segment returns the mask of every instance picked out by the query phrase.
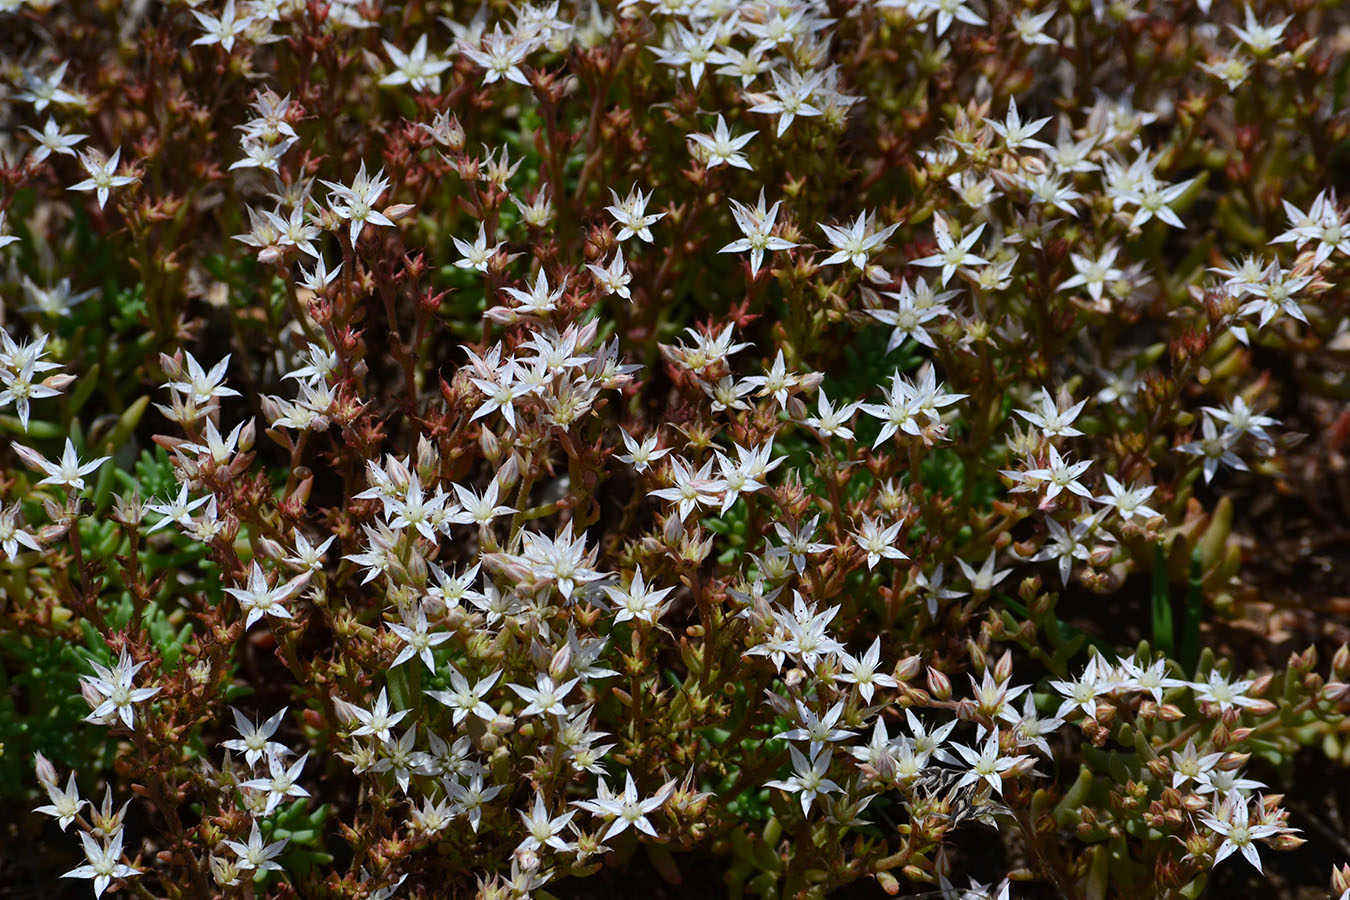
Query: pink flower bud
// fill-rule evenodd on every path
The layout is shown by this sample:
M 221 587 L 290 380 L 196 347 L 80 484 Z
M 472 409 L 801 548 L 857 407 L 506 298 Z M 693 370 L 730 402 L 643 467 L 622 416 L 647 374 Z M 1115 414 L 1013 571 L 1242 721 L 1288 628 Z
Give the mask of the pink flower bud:
M 556 682 L 563 681 L 570 670 L 572 665 L 572 645 L 568 642 L 558 649 L 553 655 L 548 667 L 549 676 Z
M 927 671 L 927 683 L 929 692 L 939 700 L 949 700 L 952 695 L 952 686 L 950 680 L 941 672 L 933 668 L 929 667 Z
M 58 781 L 58 775 L 52 763 L 40 752 L 35 752 L 35 768 L 38 781 L 46 788 L 51 789 L 57 787 Z

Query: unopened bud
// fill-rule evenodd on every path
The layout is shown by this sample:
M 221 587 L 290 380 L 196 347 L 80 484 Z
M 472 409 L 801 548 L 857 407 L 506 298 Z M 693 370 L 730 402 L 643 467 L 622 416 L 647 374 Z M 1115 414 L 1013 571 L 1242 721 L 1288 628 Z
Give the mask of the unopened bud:
M 238 443 L 239 451 L 242 453 L 250 451 L 254 445 L 256 437 L 256 429 L 255 420 L 250 418 L 241 430 Z
M 681 536 L 683 535 L 683 524 L 680 519 L 672 515 L 666 519 L 663 528 L 662 536 L 667 545 L 673 548 L 679 545 Z
M 874 776 L 882 782 L 886 784 L 892 784 L 896 777 L 896 760 L 888 753 L 882 753 L 876 761 L 876 766 L 873 772 Z
M 506 578 L 513 584 L 525 584 L 533 581 L 533 572 L 524 565 L 513 558 L 500 553 L 486 553 L 481 556 L 482 565 L 491 573 L 499 574 Z
M 1013 667 L 1012 657 L 1010 651 L 1005 651 L 1000 657 L 997 662 L 994 669 L 994 680 L 1001 683 L 1008 681 L 1012 677 Z
M 1331 894 L 1338 896 L 1350 890 L 1350 864 L 1346 864 L 1338 867 L 1333 867 L 1331 879 L 1332 889 Z M 1343 650 L 1345 645 L 1341 645 Z
M 927 684 L 929 692 L 939 700 L 949 700 L 952 695 L 952 688 L 950 680 L 941 672 L 929 666 L 927 670 Z
M 313 473 L 307 466 L 298 466 L 293 470 L 293 474 L 297 480 L 297 484 L 289 496 L 293 500 L 303 506 L 309 499 L 313 485 Z
M 1298 849 L 1306 843 L 1306 839 L 1297 836 L 1292 834 L 1280 834 L 1268 839 L 1269 845 L 1274 849 L 1282 851 L 1288 851 Z
M 1209 840 L 1208 833 L 1198 831 L 1188 836 L 1185 843 L 1189 856 L 1193 858 L 1203 858 L 1209 851 Z
M 440 457 L 437 449 L 424 434 L 419 438 L 417 449 L 418 469 L 424 483 L 432 481 L 439 466 Z
M 1115 550 L 1112 546 L 1099 545 L 1092 550 L 1089 555 L 1089 563 L 1096 568 L 1101 568 L 1107 566 L 1110 562 Z
M 182 375 L 182 352 L 180 349 L 172 356 L 165 354 L 161 352 L 159 356 L 159 363 L 164 375 L 167 380 L 176 380 Z
M 103 703 L 104 697 L 90 682 L 81 681 L 81 692 L 84 699 L 91 709 L 96 709 Z
M 410 482 L 410 471 L 403 462 L 397 459 L 388 459 L 386 466 L 386 470 L 392 485 L 402 496 L 406 491 Z
M 38 780 L 45 788 L 56 788 L 58 783 L 58 775 L 53 765 L 41 752 L 36 752 L 35 757 L 35 769 Z
M 1350 645 L 1343 643 L 1337 650 L 1333 656 L 1332 663 L 1332 673 L 1336 680 L 1341 681 L 1350 679 Z
M 1183 711 L 1174 704 L 1164 704 L 1159 707 L 1158 717 L 1166 722 L 1174 722 L 1179 721 L 1186 716 Z
M 487 460 L 495 465 L 501 460 L 501 446 L 497 437 L 494 432 L 487 428 L 483 428 L 480 434 L 479 443 L 484 456 Z
M 68 522 L 59 522 L 45 526 L 36 533 L 37 542 L 50 545 L 59 543 L 65 538 L 69 531 L 70 526 Z
M 278 399 L 268 395 L 261 395 L 259 402 L 264 418 L 269 424 L 273 424 L 279 419 L 286 415 L 285 411 L 278 402 Z
M 911 655 L 897 662 L 894 671 L 893 676 L 896 680 L 904 682 L 911 680 L 919 674 L 923 667 L 922 658 L 918 655 Z
M 1211 734 L 1211 742 L 1216 749 L 1221 750 L 1225 749 L 1229 744 L 1231 740 L 1230 733 L 1225 723 L 1221 721 L 1214 729 Z
M 495 323 L 504 325 L 513 323 L 520 318 L 519 314 L 514 310 L 503 306 L 495 306 L 490 308 L 484 313 L 484 317 Z
M 985 653 L 983 649 L 971 639 L 967 639 L 967 654 L 973 667 L 978 671 L 983 671 L 987 669 L 987 661 Z
M 332 700 L 335 714 L 340 723 L 345 726 L 349 726 L 358 722 L 359 720 L 354 711 L 353 705 L 339 697 L 333 695 Z
M 15 443 L 11 446 L 14 452 L 32 470 L 41 472 L 45 472 L 44 466 L 45 458 L 34 450 L 22 444 Z
M 513 451 L 511 455 L 498 471 L 496 479 L 502 493 L 511 490 L 519 479 L 521 473 L 522 461 L 518 453 Z
M 551 678 L 556 682 L 564 681 L 567 673 L 571 668 L 572 662 L 572 646 L 570 642 L 560 647 L 553 655 L 549 663 L 548 671 Z
M 407 217 L 415 208 L 414 204 L 403 203 L 401 204 L 395 204 L 385 208 L 383 214 L 392 221 L 396 222 L 403 218 Z
M 412 552 L 406 566 L 406 570 L 412 583 L 418 585 L 423 585 L 427 582 L 428 572 L 427 563 L 425 557 L 420 553 L 416 552 Z

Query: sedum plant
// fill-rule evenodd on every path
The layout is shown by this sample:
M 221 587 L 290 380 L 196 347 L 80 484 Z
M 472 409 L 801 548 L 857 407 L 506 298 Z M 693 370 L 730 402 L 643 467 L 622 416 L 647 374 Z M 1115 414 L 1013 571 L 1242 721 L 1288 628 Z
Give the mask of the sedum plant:
M 29 847 L 34 883 L 150 898 L 549 898 L 712 886 L 732 897 L 898 896 L 1063 899 L 1350 895 L 1337 814 L 1299 772 L 1344 778 L 1350 647 L 1327 594 L 1345 588 L 1348 210 L 1345 9 L 1318 2 L 874 0 L 561 0 L 547 4 L 243 0 L 140 3 L 7 1 L 0 112 L 1 423 L 0 718 L 4 803 Z

